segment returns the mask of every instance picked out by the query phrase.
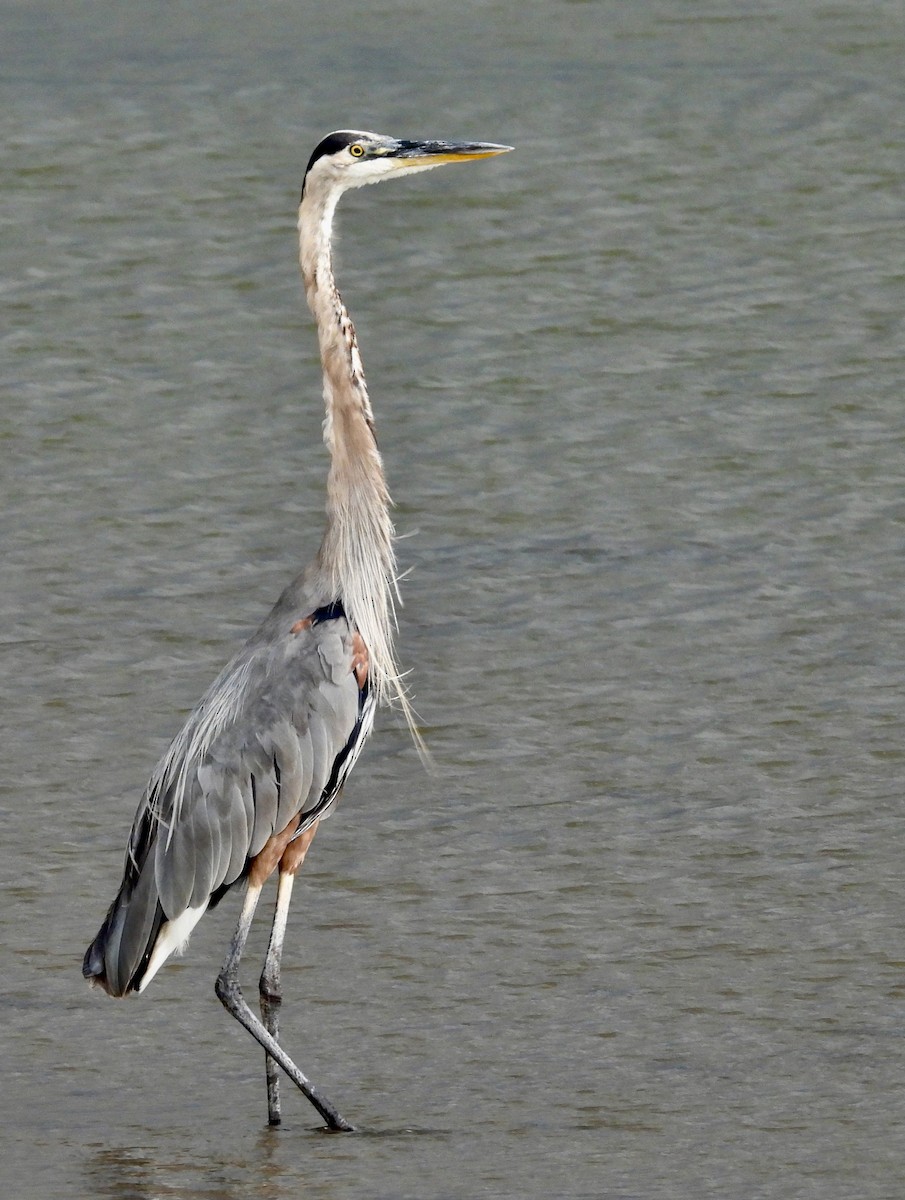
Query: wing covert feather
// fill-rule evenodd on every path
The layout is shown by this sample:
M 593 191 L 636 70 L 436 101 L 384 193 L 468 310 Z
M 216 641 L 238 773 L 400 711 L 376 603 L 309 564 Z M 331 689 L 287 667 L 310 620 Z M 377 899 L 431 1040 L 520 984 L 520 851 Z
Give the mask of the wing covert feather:
M 231 884 L 239 878 L 243 871 L 248 854 L 254 817 L 250 796 L 250 783 L 247 777 L 242 785 L 233 777 L 223 780 L 224 796 L 227 802 L 224 826 L 228 831 L 228 855 L 224 854 L 221 858 L 220 878 L 215 886 L 222 884 Z M 224 852 L 227 848 L 227 840 L 224 838 Z
M 250 793 L 249 777 L 245 776 L 244 787 L 239 781 L 239 771 L 225 767 L 203 764 L 198 771 L 199 784 L 210 802 L 220 831 L 220 856 L 213 869 L 213 889 L 224 883 L 231 883 L 241 874 L 248 852 L 254 816 Z
M 194 887 L 195 867 L 201 848 L 192 844 L 191 831 L 194 827 L 194 812 L 197 805 L 203 802 L 203 795 L 196 779 L 192 779 L 190 785 L 192 790 L 191 803 L 187 803 L 184 796 L 181 808 L 181 819 L 169 825 L 165 824 L 157 838 L 154 854 L 154 869 L 158 894 L 167 919 L 175 919 L 187 906 Z M 168 792 L 167 798 L 168 804 L 167 811 L 172 812 L 172 798 Z
M 262 760 L 260 766 L 253 771 L 251 778 L 254 782 L 254 817 L 248 854 L 253 856 L 260 852 L 266 842 L 276 829 L 279 796 L 272 761 L 268 767 Z

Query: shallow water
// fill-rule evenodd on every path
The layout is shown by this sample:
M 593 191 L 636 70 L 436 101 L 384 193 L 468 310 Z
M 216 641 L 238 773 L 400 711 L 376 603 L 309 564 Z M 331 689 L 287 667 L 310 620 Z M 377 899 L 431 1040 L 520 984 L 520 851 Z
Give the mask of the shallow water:
M 2 326 L 4 831 L 2 1162 L 16 1197 L 563 1197 L 891 1197 L 900 1194 L 903 1157 L 901 798 L 903 678 L 903 206 L 905 25 L 898 5 L 602 3 L 279 4 L 129 9 L 102 3 L 9 5 L 4 13 Z M 325 470 L 315 343 L 295 273 L 294 206 L 307 154 L 324 131 L 350 123 L 406 136 L 475 137 L 515 144 L 512 156 L 346 197 L 338 269 L 363 348 L 409 574 L 399 640 L 436 765 L 428 774 L 389 712 L 308 859 L 294 902 L 284 971 L 286 1047 L 363 1132 L 324 1136 L 309 1105 L 286 1089 L 284 1129 L 267 1131 L 261 1055 L 221 1010 L 211 988 L 237 909 L 226 901 L 141 999 L 117 1005 L 83 987 L 79 959 L 116 887 L 128 826 L 144 780 L 187 710 L 319 539 Z M 247 963 L 252 990 L 265 934 L 258 930 Z

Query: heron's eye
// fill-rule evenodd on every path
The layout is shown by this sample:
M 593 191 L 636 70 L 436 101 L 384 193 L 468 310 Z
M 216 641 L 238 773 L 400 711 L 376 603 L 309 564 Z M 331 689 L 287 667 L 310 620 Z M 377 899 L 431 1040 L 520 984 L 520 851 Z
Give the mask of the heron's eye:
M 360 158 L 365 155 L 365 150 L 363 146 L 357 143 L 349 146 L 349 153 L 356 158 Z

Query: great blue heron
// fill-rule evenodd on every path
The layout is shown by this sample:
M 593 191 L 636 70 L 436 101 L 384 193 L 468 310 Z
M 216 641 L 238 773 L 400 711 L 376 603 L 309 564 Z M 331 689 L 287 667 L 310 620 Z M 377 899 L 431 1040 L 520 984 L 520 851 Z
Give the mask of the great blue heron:
M 354 327 L 336 286 L 332 267 L 331 236 L 336 203 L 345 190 L 444 164 L 498 155 L 511 147 L 479 142 L 404 141 L 364 131 L 337 131 L 322 139 L 308 162 L 299 208 L 299 257 L 307 299 L 317 325 L 324 380 L 324 438 L 330 454 L 326 529 L 316 559 L 287 587 L 262 625 L 214 681 L 158 764 L 140 802 L 129 839 L 123 880 L 102 926 L 83 959 L 83 975 L 114 997 L 143 991 L 169 956 L 183 948 L 200 917 L 243 881 L 247 889 L 234 936 L 215 988 L 220 1001 L 266 1050 L 269 1122 L 281 1123 L 277 1065 L 299 1087 L 333 1130 L 353 1128 L 289 1058 L 279 1042 L 280 963 L 292 886 L 321 819 L 328 816 L 372 726 L 378 701 L 393 694 L 413 724 L 394 651 L 396 573 L 390 503 Z M 262 887 L 278 869 L 277 899 L 260 986 L 261 1019 L 250 1009 L 239 988 L 238 967 Z

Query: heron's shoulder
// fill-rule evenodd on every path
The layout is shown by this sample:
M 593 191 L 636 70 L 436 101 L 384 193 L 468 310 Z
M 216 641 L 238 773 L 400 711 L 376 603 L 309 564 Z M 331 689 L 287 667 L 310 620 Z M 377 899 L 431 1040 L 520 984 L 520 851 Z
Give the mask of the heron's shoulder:
M 156 768 L 150 787 L 156 791 L 201 762 L 217 746 L 219 757 L 240 755 L 248 740 L 257 743 L 268 728 L 282 725 L 287 719 L 300 728 L 307 725 L 310 714 L 329 704 L 333 689 L 347 683 L 352 652 L 352 633 L 341 603 L 337 600 L 325 601 L 308 589 L 288 587 L 263 623 L 220 672 L 188 717 Z

